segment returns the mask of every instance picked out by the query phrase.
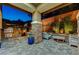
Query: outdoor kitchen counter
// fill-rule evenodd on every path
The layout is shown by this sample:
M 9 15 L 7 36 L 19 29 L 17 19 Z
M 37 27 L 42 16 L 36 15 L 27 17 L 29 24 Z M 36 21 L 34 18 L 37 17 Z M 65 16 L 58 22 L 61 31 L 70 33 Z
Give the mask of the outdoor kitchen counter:
M 64 34 L 53 34 L 53 39 L 59 42 L 60 41 L 65 42 L 66 39 L 67 41 L 68 35 Z

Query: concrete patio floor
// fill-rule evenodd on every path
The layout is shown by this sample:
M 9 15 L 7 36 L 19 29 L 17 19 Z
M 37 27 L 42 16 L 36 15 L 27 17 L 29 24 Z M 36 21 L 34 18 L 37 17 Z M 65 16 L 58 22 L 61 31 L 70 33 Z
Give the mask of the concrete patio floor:
M 6 41 L 2 43 L 2 48 L 0 50 L 0 55 L 73 55 L 77 54 L 76 55 L 78 54 L 77 51 L 78 53 L 77 48 L 69 46 L 68 44 L 64 43 L 59 43 L 52 40 L 42 40 L 44 41 L 38 44 L 30 45 L 27 44 L 27 40 L 22 40 L 18 42 L 12 41 Z

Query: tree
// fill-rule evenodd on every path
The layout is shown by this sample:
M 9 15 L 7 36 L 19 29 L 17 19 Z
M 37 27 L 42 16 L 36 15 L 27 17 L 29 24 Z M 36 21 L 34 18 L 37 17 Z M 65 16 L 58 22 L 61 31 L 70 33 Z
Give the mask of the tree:
M 73 30 L 73 26 L 70 16 L 66 16 L 65 18 L 64 16 L 64 21 L 65 33 L 68 34 L 72 32 Z

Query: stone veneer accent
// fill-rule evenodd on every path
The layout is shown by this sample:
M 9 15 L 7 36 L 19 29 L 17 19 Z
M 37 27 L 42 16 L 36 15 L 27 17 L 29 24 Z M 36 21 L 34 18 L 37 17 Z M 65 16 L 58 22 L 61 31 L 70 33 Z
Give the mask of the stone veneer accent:
M 42 40 L 42 25 L 37 23 L 36 24 L 32 24 L 32 32 L 35 38 L 35 43 L 41 42 Z

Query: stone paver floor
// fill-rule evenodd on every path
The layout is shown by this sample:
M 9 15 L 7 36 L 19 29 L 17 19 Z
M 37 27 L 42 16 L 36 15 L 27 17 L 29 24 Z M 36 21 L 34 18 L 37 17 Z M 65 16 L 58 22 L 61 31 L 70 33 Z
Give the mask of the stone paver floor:
M 27 44 L 27 40 L 23 40 L 19 42 L 11 41 L 7 41 L 2 43 L 2 48 L 0 50 L 0 55 L 71 55 L 78 54 L 77 51 L 78 53 L 77 48 L 69 46 L 68 44 L 64 43 L 59 43 L 52 40 L 42 40 L 44 41 L 38 44 L 29 45 Z

